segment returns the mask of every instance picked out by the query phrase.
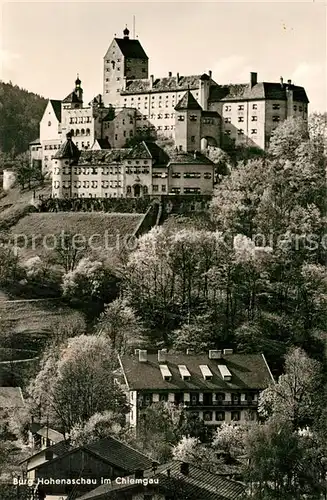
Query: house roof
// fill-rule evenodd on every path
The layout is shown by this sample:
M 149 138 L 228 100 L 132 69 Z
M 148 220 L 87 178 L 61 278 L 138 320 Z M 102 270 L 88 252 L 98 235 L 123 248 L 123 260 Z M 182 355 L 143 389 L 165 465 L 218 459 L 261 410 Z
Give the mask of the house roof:
M 133 473 L 139 469 L 146 469 L 152 466 L 153 461 L 147 456 L 115 438 L 111 437 L 107 438 L 104 438 L 91 444 L 71 449 L 67 452 L 58 457 L 34 467 L 35 468 L 45 468 L 50 463 L 56 462 L 67 456 L 75 453 L 81 451 L 91 454 L 106 463 L 112 466 L 122 470 L 128 473 Z
M 59 442 L 64 440 L 64 435 L 61 433 L 51 428 L 47 428 L 46 426 L 41 428 L 35 433 L 45 438 L 48 437 L 48 439 L 49 439 L 54 442 Z
M 35 139 L 36 140 L 30 142 L 29 145 L 41 145 L 40 139 L 39 138 Z
M 0 408 L 19 408 L 24 407 L 25 404 L 24 401 L 21 389 L 20 387 L 0 387 Z
M 61 102 L 66 103 L 81 103 L 83 102 L 78 96 L 75 91 L 73 91 Z
M 101 149 L 111 149 L 110 143 L 109 143 L 108 139 L 96 139 L 95 143 L 96 142 L 97 142 Z
M 200 164 L 213 165 L 213 162 L 203 154 L 199 152 L 193 153 L 181 151 L 177 151 L 176 150 L 169 152 L 169 163 L 172 164 Z
M 219 359 L 209 359 L 208 354 L 168 354 L 167 363 L 158 363 L 157 354 L 148 353 L 146 362 L 140 362 L 137 355 L 125 355 L 120 358 L 126 379 L 130 390 L 185 390 L 189 391 L 204 390 L 222 390 L 249 389 L 264 390 L 273 380 L 269 369 L 263 354 L 234 354 L 226 355 Z M 230 381 L 224 380 L 217 365 L 226 365 L 232 376 Z M 178 365 L 185 365 L 192 376 L 189 380 L 182 380 L 179 370 Z M 164 380 L 160 370 L 160 364 L 166 364 L 172 375 L 171 380 Z M 213 376 L 211 380 L 205 380 L 199 365 L 207 365 Z
M 80 165 L 92 166 L 95 165 L 108 165 L 121 162 L 127 155 L 131 149 L 124 148 L 126 149 L 114 149 L 92 150 L 86 150 L 81 151 L 78 160 L 77 164 Z
M 169 156 L 166 151 L 154 142 L 150 141 L 144 141 L 149 152 L 152 158 L 152 165 L 155 166 L 165 166 L 168 164 L 169 160 Z
M 200 80 L 203 75 L 192 75 L 188 76 L 179 76 L 178 80 L 176 76 L 166 77 L 154 79 L 153 86 L 151 89 L 151 79 L 142 79 L 130 80 L 126 82 L 126 90 L 121 92 L 121 95 L 125 95 L 139 93 L 171 92 L 177 92 L 191 90 L 196 90 L 199 88 L 200 84 L 199 85 Z
M 186 494 L 189 500 L 234 500 L 241 499 L 245 492 L 245 487 L 240 483 L 202 469 L 192 464 L 188 464 L 189 470 L 187 476 L 181 472 L 181 461 L 173 461 L 166 464 L 159 465 L 155 472 L 151 469 L 144 471 L 143 478 L 152 479 L 158 479 L 158 490 L 165 493 L 176 493 L 177 490 L 182 494 Z M 138 489 L 142 489 L 142 485 L 133 483 L 134 476 L 129 476 L 125 484 L 119 484 L 113 481 L 111 484 L 102 485 L 82 496 L 79 500 L 100 500 L 104 499 L 117 498 L 116 493 L 123 490 Z
M 126 58 L 135 59 L 148 59 L 148 57 L 139 41 L 140 40 L 135 39 L 123 38 L 117 38 L 113 39 L 115 40 L 119 47 L 122 53 Z
M 72 138 L 67 138 L 67 140 L 62 144 L 60 148 L 54 156 L 54 159 L 64 159 L 64 158 L 77 160 L 80 154 L 80 151 L 71 139 Z
M 52 451 L 54 455 L 58 457 L 69 452 L 72 448 L 72 447 L 68 442 L 64 441 L 59 441 L 61 442 L 56 443 L 53 445 L 41 450 L 34 454 L 30 456 L 18 464 L 20 465 L 24 463 L 28 462 L 33 458 L 38 456 L 46 452 Z
M 59 122 L 61 122 L 61 101 L 59 100 L 50 100 L 50 102 L 52 106 L 56 116 Z
M 286 83 L 282 87 L 280 83 L 263 82 L 259 82 L 251 88 L 251 84 L 238 84 L 218 85 L 214 85 L 210 87 L 209 101 L 214 102 L 218 101 L 249 100 L 259 99 L 276 100 L 287 100 Z M 291 85 L 291 89 L 293 90 L 293 97 L 294 101 L 309 103 L 304 87 L 298 87 L 300 86 Z
M 198 102 L 190 91 L 188 90 L 177 104 L 175 107 L 176 112 L 177 111 L 186 110 L 198 110 L 202 111 L 202 109 Z

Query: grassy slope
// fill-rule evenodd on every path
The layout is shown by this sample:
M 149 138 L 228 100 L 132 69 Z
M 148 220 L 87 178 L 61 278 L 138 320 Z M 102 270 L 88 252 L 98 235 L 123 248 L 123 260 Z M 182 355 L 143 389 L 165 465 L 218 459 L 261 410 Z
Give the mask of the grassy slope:
M 58 213 L 32 213 L 19 220 L 19 222 L 11 228 L 10 232 L 12 239 L 16 235 L 25 235 L 28 240 L 28 247 L 19 251 L 22 258 L 28 258 L 34 255 L 44 256 L 51 251 L 46 248 L 47 244 L 50 248 L 55 240 L 51 235 L 58 236 L 62 231 L 75 235 L 81 235 L 88 241 L 92 235 L 96 235 L 91 243 L 95 246 L 99 246 L 100 249 L 93 252 L 94 254 L 105 257 L 112 252 L 112 246 L 120 252 L 127 238 L 132 235 L 144 214 L 125 214 L 92 212 L 88 213 L 80 212 L 62 212 Z M 22 236 L 18 240 L 18 246 L 22 246 L 24 240 Z M 86 244 L 86 254 L 91 253 L 90 245 Z M 32 246 L 32 238 L 36 242 Z M 57 237 L 58 244 L 62 241 Z M 76 243 L 80 245 L 80 240 Z

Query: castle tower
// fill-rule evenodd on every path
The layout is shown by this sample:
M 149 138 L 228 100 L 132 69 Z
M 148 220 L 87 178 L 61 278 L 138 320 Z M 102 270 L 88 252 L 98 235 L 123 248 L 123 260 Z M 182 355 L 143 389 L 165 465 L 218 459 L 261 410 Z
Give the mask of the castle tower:
M 189 89 L 175 107 L 175 142 L 178 149 L 187 152 L 200 151 L 201 143 L 201 115 L 202 111 L 203 110 Z
M 79 76 L 77 73 L 77 79 L 75 81 L 75 93 L 78 97 L 81 102 L 83 103 L 83 90 L 81 86 L 81 79 L 80 81 Z
M 56 198 L 71 198 L 73 195 L 73 176 L 72 165 L 76 164 L 80 154 L 79 150 L 72 140 L 71 134 L 67 133 L 65 141 L 57 152 L 53 159 L 52 178 L 52 196 Z
M 123 38 L 114 38 L 107 51 L 104 57 L 103 92 L 103 102 L 106 107 L 110 104 L 114 106 L 122 105 L 120 93 L 126 88 L 126 81 L 134 79 L 148 79 L 148 57 L 138 39 L 131 39 L 129 35 L 130 33 L 127 27 L 123 30 Z
M 71 108 L 76 109 L 81 109 L 83 106 L 83 90 L 81 87 L 81 80 L 80 80 L 78 75 L 77 74 L 77 78 L 75 81 L 75 87 L 73 91 L 62 101 L 62 105 L 63 109 L 67 109 Z

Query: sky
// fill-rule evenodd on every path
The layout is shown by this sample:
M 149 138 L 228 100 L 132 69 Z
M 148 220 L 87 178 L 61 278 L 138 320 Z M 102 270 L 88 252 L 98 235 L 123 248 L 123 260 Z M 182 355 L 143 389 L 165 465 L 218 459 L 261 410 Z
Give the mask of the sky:
M 251 71 L 258 72 L 258 81 L 278 82 L 281 77 L 305 88 L 310 102 L 310 111 L 326 111 L 327 84 L 326 3 L 322 0 L 296 2 L 292 1 L 224 2 L 154 2 L 76 2 L 27 1 L 19 2 L 0 0 L 0 79 L 14 83 L 28 90 L 53 99 L 63 99 L 73 90 L 76 74 L 79 73 L 84 91 L 85 102 L 89 102 L 96 94 L 102 93 L 103 57 L 115 34 L 120 37 L 126 24 L 133 33 L 133 16 L 135 16 L 135 32 L 149 58 L 149 73 L 158 77 L 167 76 L 169 71 L 183 75 L 199 74 L 212 70 L 214 80 L 218 83 L 247 83 Z

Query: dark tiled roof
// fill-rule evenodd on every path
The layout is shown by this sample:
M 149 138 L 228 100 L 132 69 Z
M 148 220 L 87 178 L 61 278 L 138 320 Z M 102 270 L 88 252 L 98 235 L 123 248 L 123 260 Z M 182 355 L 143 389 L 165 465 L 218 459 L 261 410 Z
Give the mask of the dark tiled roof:
M 41 143 L 40 144 L 40 139 L 39 138 L 35 139 L 36 140 L 30 142 L 29 145 L 40 145 Z
M 215 390 L 246 389 L 255 389 L 259 390 L 264 389 L 273 381 L 263 355 L 257 354 L 235 354 L 227 355 L 222 359 L 209 359 L 207 354 L 197 355 L 175 354 L 168 354 L 168 362 L 159 364 L 166 364 L 172 374 L 171 382 L 164 380 L 160 371 L 157 355 L 148 353 L 148 362 L 139 362 L 137 355 L 126 355 L 122 356 L 121 360 L 130 389 L 137 390 L 147 389 L 156 390 L 185 390 L 189 391 L 206 389 L 211 391 Z M 224 381 L 218 368 L 218 364 L 225 364 L 232 375 L 231 382 Z M 191 375 L 191 379 L 188 381 L 182 379 L 177 365 L 186 365 Z M 204 380 L 199 365 L 207 365 L 213 374 L 212 380 Z
M 192 93 L 188 90 L 177 104 L 174 109 L 178 111 L 183 110 L 202 110 L 202 109 L 198 102 L 194 97 Z
M 139 41 L 140 40 L 125 38 L 115 38 L 115 40 L 119 47 L 122 53 L 126 58 L 129 58 L 134 59 L 132 58 L 141 59 L 148 59 L 148 57 L 145 52 Z
M 124 149 L 115 149 L 95 150 L 91 150 L 81 151 L 78 161 L 78 165 L 107 165 L 119 162 L 126 157 L 130 150 L 126 148 Z
M 45 427 L 43 427 L 35 433 L 45 438 L 48 437 L 51 441 L 55 442 L 59 442 L 64 440 L 64 435 L 61 433 L 53 429 Z
M 131 473 L 136 471 L 138 469 L 146 469 L 152 466 L 153 461 L 147 456 L 115 438 L 111 437 L 109 438 L 105 438 L 84 447 L 85 449 L 90 451 L 103 459 L 112 465 Z
M 169 161 L 169 157 L 167 153 L 159 146 L 154 142 L 150 142 L 146 141 L 145 140 L 146 146 L 151 155 L 153 162 L 153 166 L 165 166 L 167 165 Z
M 286 100 L 287 96 L 286 92 L 287 84 L 282 87 L 280 83 L 259 82 L 251 88 L 250 84 L 239 84 L 219 85 L 211 86 L 209 100 L 213 102 L 220 101 L 257 99 L 278 100 Z M 294 101 L 303 102 L 309 102 L 304 88 L 298 86 L 292 85 L 291 88 L 293 91 L 293 97 Z
M 132 159 L 151 159 L 152 157 L 148 148 L 145 142 L 143 141 L 134 146 L 131 150 L 130 148 L 125 158 Z
M 52 106 L 54 110 L 56 116 L 59 122 L 61 122 L 61 101 L 57 100 L 50 100 Z
M 80 152 L 76 145 L 74 143 L 71 139 L 68 139 L 62 144 L 60 148 L 54 156 L 54 159 L 60 159 L 67 158 L 77 160 L 79 156 Z
M 73 91 L 61 102 L 66 103 L 81 103 L 83 102 L 78 96 L 75 91 Z
M 195 153 L 189 153 L 181 151 L 171 151 L 173 152 L 169 152 L 169 163 L 172 164 L 200 164 L 213 165 L 213 162 L 208 158 L 206 156 L 199 152 Z
M 201 116 L 204 117 L 220 117 L 219 113 L 215 111 L 202 111 L 202 112 Z
M 177 82 L 177 76 L 167 77 L 155 79 L 153 83 L 153 88 L 151 89 L 150 79 L 139 79 L 127 81 L 126 90 L 121 92 L 121 95 L 125 95 L 137 93 L 154 92 L 168 92 L 170 91 L 177 92 L 185 90 L 197 90 L 199 87 L 199 80 L 201 79 L 201 75 L 192 75 L 190 76 L 180 76 Z
M 41 450 L 22 461 L 19 465 L 29 461 L 33 458 L 42 454 L 43 453 L 51 451 L 54 452 L 52 453 L 58 457 L 59 457 L 70 451 L 72 448 L 71 444 L 70 446 L 66 441 L 61 441 L 45 449 Z
M 171 493 L 176 495 L 176 491 L 182 492 L 187 496 L 188 500 L 237 500 L 242 498 L 245 492 L 245 488 L 241 483 L 227 479 L 216 474 L 208 472 L 189 463 L 189 471 L 187 475 L 180 472 L 182 462 L 178 461 L 174 461 L 163 465 L 159 465 L 156 471 L 150 470 L 144 471 L 144 479 L 159 479 L 158 489 L 162 493 L 167 494 Z M 113 481 L 110 485 L 102 485 L 80 497 L 80 500 L 101 500 L 113 498 L 118 498 L 115 493 L 122 490 L 139 489 L 143 488 L 138 484 L 131 484 L 135 476 L 129 476 L 127 484 L 118 484 Z
M 24 407 L 25 404 L 24 401 L 21 389 L 20 387 L 0 387 L 0 408 L 19 408 Z
M 99 145 L 101 149 L 111 149 L 110 143 L 109 143 L 108 139 L 97 139 L 96 141 Z

